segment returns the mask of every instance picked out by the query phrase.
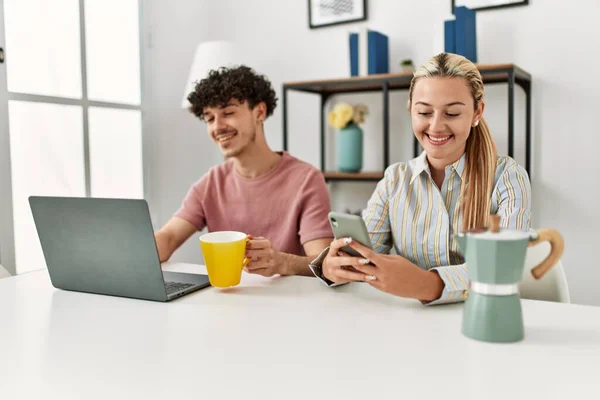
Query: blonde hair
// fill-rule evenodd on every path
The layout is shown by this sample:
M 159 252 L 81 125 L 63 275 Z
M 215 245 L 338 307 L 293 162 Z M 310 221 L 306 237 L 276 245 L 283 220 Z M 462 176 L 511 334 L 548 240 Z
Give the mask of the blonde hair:
M 465 178 L 462 182 L 461 187 L 462 227 L 463 231 L 480 228 L 487 226 L 491 208 L 491 197 L 497 160 L 496 146 L 486 122 L 482 117 L 478 125 L 472 128 L 466 143 L 466 151 Z M 463 56 L 450 53 L 441 53 L 431 58 L 416 71 L 410 85 L 408 107 L 410 112 L 414 86 L 419 79 L 437 77 L 464 79 L 470 90 L 473 97 L 476 111 L 484 95 L 483 81 L 480 73 L 474 64 Z

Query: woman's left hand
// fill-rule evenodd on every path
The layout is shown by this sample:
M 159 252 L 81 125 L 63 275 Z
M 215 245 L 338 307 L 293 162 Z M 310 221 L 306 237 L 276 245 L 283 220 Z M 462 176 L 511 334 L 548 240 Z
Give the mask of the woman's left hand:
M 366 282 L 378 289 L 391 294 L 408 298 L 414 298 L 423 301 L 432 301 L 438 299 L 441 295 L 445 284 L 436 272 L 427 271 L 422 269 L 403 257 L 398 255 L 390 255 L 380 254 L 354 241 L 348 245 L 360 253 L 363 257 L 369 260 L 372 264 L 353 266 L 358 270 L 367 274 Z

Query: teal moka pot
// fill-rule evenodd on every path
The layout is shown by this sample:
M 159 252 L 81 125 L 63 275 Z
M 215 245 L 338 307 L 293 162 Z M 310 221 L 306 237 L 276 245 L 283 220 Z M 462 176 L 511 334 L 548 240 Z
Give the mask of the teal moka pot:
M 462 332 L 465 336 L 481 341 L 506 343 L 521 341 L 524 337 L 524 329 L 518 285 L 523 275 L 527 248 L 544 241 L 549 241 L 551 248 L 550 254 L 537 266 L 530 271 L 536 280 L 542 278 L 561 257 L 564 247 L 564 241 L 559 232 L 553 229 L 543 229 L 527 232 L 499 228 L 499 216 L 492 214 L 490 229 L 461 233 L 456 236 L 460 248 L 465 259 L 471 283 L 469 296 L 464 308 Z

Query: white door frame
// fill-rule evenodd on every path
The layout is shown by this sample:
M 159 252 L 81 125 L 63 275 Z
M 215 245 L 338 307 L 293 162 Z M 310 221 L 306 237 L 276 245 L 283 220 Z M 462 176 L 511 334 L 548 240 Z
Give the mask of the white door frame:
M 11 174 L 11 162 L 9 129 L 8 116 L 8 99 L 7 82 L 6 59 L 0 66 L 0 263 L 12 275 L 16 275 L 13 216 Z M 5 58 L 9 58 L 5 50 L 4 1 L 0 0 L 0 46 L 5 52 Z

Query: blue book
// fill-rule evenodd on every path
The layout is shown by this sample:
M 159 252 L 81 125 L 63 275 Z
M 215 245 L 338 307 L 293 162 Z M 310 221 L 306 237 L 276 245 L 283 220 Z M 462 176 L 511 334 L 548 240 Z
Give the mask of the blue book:
M 445 45 L 444 50 L 447 53 L 456 53 L 455 38 L 456 40 L 455 34 L 456 36 L 455 26 L 456 20 L 449 20 L 444 22 L 444 40 Z
M 367 53 L 368 59 L 368 74 L 376 74 L 389 73 L 389 42 L 387 36 L 377 31 L 369 30 L 368 33 L 367 43 L 368 49 Z
M 358 33 L 349 33 L 349 46 L 350 68 L 350 76 L 359 76 L 359 65 L 358 42 Z
M 476 30 L 476 20 L 475 11 L 463 6 L 455 7 L 455 14 L 456 18 L 455 27 L 456 37 L 455 45 L 456 53 L 462 55 L 475 64 L 477 61 Z
M 365 76 L 371 74 L 376 74 L 389 73 L 389 41 L 387 36 L 379 32 L 364 28 L 358 33 L 349 33 L 349 48 L 350 76 Z

